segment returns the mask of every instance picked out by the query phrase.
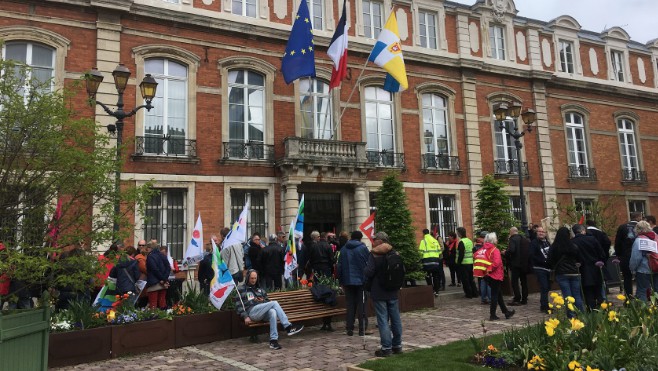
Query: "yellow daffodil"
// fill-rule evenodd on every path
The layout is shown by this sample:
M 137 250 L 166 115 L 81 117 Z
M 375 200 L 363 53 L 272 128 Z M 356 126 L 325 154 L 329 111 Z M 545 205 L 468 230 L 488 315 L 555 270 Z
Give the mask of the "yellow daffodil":
M 580 363 L 575 360 L 569 362 L 568 366 L 569 370 L 575 370 L 580 369 Z
M 565 303 L 564 299 L 562 297 L 558 296 L 553 299 L 553 302 L 558 305 L 564 305 Z
M 567 299 L 567 302 L 572 304 L 575 303 L 575 298 L 574 298 L 571 296 L 567 296 L 566 301 Z
M 497 348 L 496 348 L 491 344 L 490 345 L 489 344 L 487 348 L 489 351 L 496 352 L 497 352 Z
M 528 370 L 532 370 L 534 369 L 534 365 L 529 361 L 527 364 L 527 368 Z
M 106 315 L 108 321 L 113 321 L 116 317 L 116 312 L 112 310 L 111 310 L 107 313 L 107 317 Z
M 563 306 L 561 305 L 556 305 L 556 308 L 559 309 Z
M 550 303 L 548 304 L 549 308 L 553 308 L 553 304 Z
M 570 303 L 569 302 L 568 307 L 570 311 L 575 311 L 575 308 L 572 303 Z
M 619 294 L 618 296 L 617 294 L 617 299 L 621 301 L 625 301 L 626 300 L 626 296 L 622 295 L 624 294 Z
M 587 366 L 586 369 L 586 371 L 601 371 L 597 368 L 592 368 L 589 366 Z
M 576 331 L 582 329 L 586 325 L 581 321 L 577 319 L 573 318 L 571 319 L 570 320 L 571 326 L 571 330 Z
M 546 332 L 549 337 L 551 337 L 553 336 L 555 332 L 554 328 L 548 325 L 546 325 L 545 328 Z
M 606 309 L 608 308 L 608 304 L 606 302 L 602 302 L 604 303 L 601 303 L 601 308 L 605 310 Z
M 548 314 L 552 314 L 552 310 L 548 310 L 547 312 Z
M 545 325 L 549 326 L 556 329 L 560 322 L 557 318 L 550 318 L 549 320 L 545 321 Z
M 556 292 L 551 292 L 550 295 L 551 298 L 554 298 L 559 296 L 560 295 Z
M 619 320 L 615 311 L 610 311 L 608 314 L 608 319 L 611 323 L 612 322 L 614 321 L 619 322 Z

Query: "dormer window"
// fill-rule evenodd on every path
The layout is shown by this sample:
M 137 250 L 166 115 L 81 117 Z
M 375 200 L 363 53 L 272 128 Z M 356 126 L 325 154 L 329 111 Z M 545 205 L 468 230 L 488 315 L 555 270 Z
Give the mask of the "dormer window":
M 617 81 L 622 82 L 626 81 L 624 73 L 625 68 L 624 67 L 624 56 L 623 52 L 619 51 L 612 50 L 610 53 L 611 57 L 611 61 L 613 70 L 613 79 Z

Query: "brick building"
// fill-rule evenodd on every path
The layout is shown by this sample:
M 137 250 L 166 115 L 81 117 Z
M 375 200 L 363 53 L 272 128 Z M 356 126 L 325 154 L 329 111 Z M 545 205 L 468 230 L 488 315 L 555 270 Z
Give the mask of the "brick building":
M 616 209 L 620 222 L 630 211 L 657 212 L 657 174 L 649 170 L 658 153 L 654 129 L 658 128 L 658 39 L 645 45 L 632 40 L 619 26 L 600 33 L 583 30 L 577 20 L 565 15 L 550 21 L 519 17 L 513 0 L 477 0 L 470 6 L 439 0 L 348 0 L 350 76 L 339 89 L 327 90 L 332 66 L 325 52 L 343 7 L 340 0 L 309 0 L 315 34 L 317 77 L 286 85 L 278 68 L 300 0 L 70 0 L 16 1 L 0 1 L 0 35 L 3 57 L 23 61 L 38 69 L 41 75 L 54 78 L 54 89 L 96 67 L 106 75 L 96 99 L 109 105 L 117 101 L 110 73 L 121 62 L 133 72 L 124 98 L 129 108 L 143 103 L 137 86 L 147 72 L 160 82 L 154 109 L 127 120 L 124 131 L 126 164 L 120 177 L 124 183 L 151 181 L 162 192 L 147 205 L 147 225 L 142 215 L 135 215 L 134 240 L 155 237 L 172 247 L 173 255 L 180 258 L 197 214 L 202 213 L 206 237 L 235 220 L 247 198 L 251 200 L 250 230 L 270 233 L 285 228 L 295 214 L 301 193 L 306 197 L 306 227 L 324 230 L 354 230 L 376 207 L 376 192 L 386 171 L 397 171 L 405 186 L 416 229 L 437 226 L 442 235 L 462 224 L 472 230 L 476 190 L 483 174 L 493 173 L 509 181 L 510 211 L 519 213 L 518 170 L 525 173 L 526 204 L 530 222 L 550 216 L 557 202 L 585 207 L 594 200 L 620 194 L 625 202 Z M 370 63 L 362 70 L 375 39 L 393 8 L 397 15 L 410 87 L 400 95 L 383 91 L 384 71 Z M 519 169 L 511 138 L 493 122 L 493 106 L 502 100 L 514 101 L 537 111 L 536 131 L 525 136 Z M 86 97 L 81 92 L 79 109 L 82 115 L 95 116 L 101 128 L 115 121 L 100 109 L 84 106 Z

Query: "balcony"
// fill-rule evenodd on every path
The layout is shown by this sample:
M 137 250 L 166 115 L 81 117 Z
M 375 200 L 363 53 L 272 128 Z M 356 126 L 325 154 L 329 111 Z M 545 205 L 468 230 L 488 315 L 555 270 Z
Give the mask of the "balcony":
M 247 142 L 223 142 L 223 151 L 222 161 L 231 160 L 256 160 L 273 162 L 274 158 L 274 146 L 270 145 L 266 145 L 261 142 L 251 141 Z
M 512 159 L 514 160 L 494 160 L 494 174 L 500 176 L 518 176 L 519 172 L 518 160 Z M 522 174 L 525 178 L 529 176 L 528 166 L 527 162 L 522 162 Z
M 450 171 L 457 172 L 461 170 L 460 165 L 459 158 L 456 156 L 441 155 L 427 154 L 422 155 L 422 168 L 425 170 L 433 170 Z
M 386 151 L 376 152 L 378 151 L 367 151 L 366 154 L 369 163 L 377 167 L 398 168 L 405 168 L 404 153 L 398 153 Z
M 132 157 L 135 159 L 155 159 L 159 158 L 165 161 L 168 159 L 196 159 L 197 155 L 197 144 L 196 140 L 169 136 L 137 136 L 135 139 L 135 152 Z
M 570 181 L 593 181 L 591 182 L 597 181 L 597 176 L 596 169 L 580 165 L 581 166 L 574 166 L 570 165 L 568 168 L 568 177 Z
M 622 182 L 633 183 L 647 183 L 647 171 L 640 171 L 636 169 L 622 169 Z

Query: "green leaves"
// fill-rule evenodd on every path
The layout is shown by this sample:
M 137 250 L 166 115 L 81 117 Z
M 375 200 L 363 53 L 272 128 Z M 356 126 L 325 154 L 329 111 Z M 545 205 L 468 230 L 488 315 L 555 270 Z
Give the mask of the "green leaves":
M 500 244 L 506 244 L 510 228 L 518 223 L 513 216 L 510 211 L 509 195 L 503 190 L 508 184 L 496 179 L 490 174 L 484 176 L 480 183 L 480 188 L 477 193 L 477 197 L 478 201 L 476 205 L 475 222 L 476 228 L 481 231 L 496 232 Z

